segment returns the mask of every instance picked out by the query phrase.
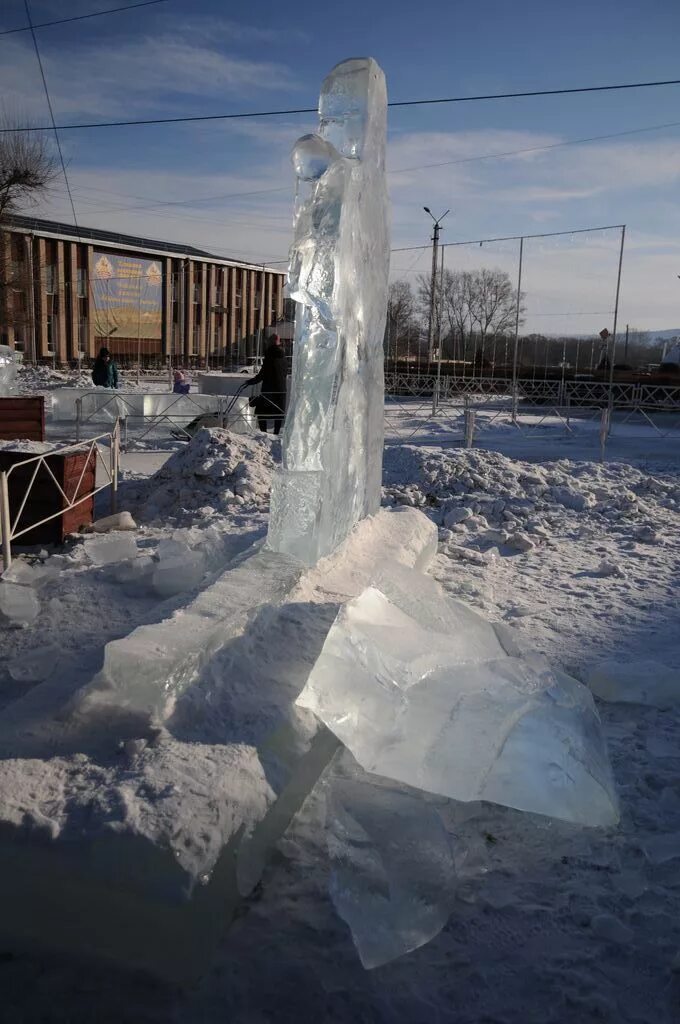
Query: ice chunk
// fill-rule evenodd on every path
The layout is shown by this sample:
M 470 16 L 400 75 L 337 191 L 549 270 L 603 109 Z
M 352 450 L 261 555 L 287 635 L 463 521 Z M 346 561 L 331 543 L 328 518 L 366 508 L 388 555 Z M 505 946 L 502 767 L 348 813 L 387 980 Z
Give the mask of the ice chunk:
M 110 531 L 133 531 L 138 528 L 130 512 L 125 511 L 120 512 L 98 520 L 93 523 L 93 529 L 95 533 L 106 533 Z
M 95 565 L 105 565 L 137 557 L 137 546 L 136 539 L 128 533 L 117 533 L 88 536 L 84 542 L 85 553 Z
M 586 825 L 613 825 L 618 819 L 617 801 L 599 719 L 589 690 L 571 678 L 552 669 L 541 655 L 498 656 L 498 640 L 485 638 L 482 619 L 476 632 L 452 616 L 447 628 L 433 629 L 403 611 L 372 586 L 341 609 L 297 704 L 312 710 L 335 733 L 365 770 L 461 801 L 485 800 Z M 481 618 L 466 608 L 467 619 Z
M 14 351 L 8 346 L 0 345 L 0 397 L 6 397 L 14 393 L 15 387 L 17 367 Z
M 454 897 L 454 865 L 448 837 L 436 810 L 418 796 L 368 781 L 335 778 L 329 784 L 327 795 L 327 815 L 328 845 L 332 866 L 330 893 L 337 912 L 349 927 L 363 966 L 367 969 L 377 967 L 422 946 L 438 934 L 447 922 Z
M 152 585 L 157 594 L 164 598 L 192 589 L 200 583 L 205 572 L 205 558 L 202 552 L 191 549 L 185 542 L 172 539 L 160 543 L 158 551 L 159 562 L 152 576 Z
M 12 659 L 6 666 L 12 679 L 18 682 L 29 683 L 41 682 L 50 676 L 56 667 L 61 657 L 61 649 L 53 645 L 47 644 L 27 651 Z
M 389 250 L 385 170 L 386 90 L 383 72 L 373 59 L 352 59 L 337 65 L 321 85 L 319 134 L 302 136 L 292 151 L 293 164 L 305 194 L 297 209 L 289 272 L 290 294 L 297 304 L 292 385 L 282 443 L 282 469 L 273 482 L 268 547 L 296 556 L 309 565 L 336 548 L 360 519 L 376 511 L 380 505 L 383 434 L 383 337 L 386 312 Z
M 607 702 L 635 703 L 663 707 L 680 702 L 680 670 L 671 668 L 653 659 L 635 659 L 624 662 L 613 659 L 607 659 L 600 662 L 586 673 L 585 682 L 597 697 Z
M 33 590 L 26 586 L 16 584 L 2 580 L 0 584 L 0 620 L 3 618 L 14 624 L 31 624 L 36 620 L 40 612 L 40 603 Z

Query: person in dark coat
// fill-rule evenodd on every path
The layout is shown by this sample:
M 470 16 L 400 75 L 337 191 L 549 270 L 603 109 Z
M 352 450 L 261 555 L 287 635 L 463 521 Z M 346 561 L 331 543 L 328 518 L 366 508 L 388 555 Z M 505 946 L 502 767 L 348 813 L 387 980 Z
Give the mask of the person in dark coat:
M 118 389 L 118 372 L 116 364 L 112 359 L 109 351 L 106 347 L 102 347 L 92 369 L 92 379 L 95 386 L 100 386 L 114 389 Z
M 254 407 L 260 430 L 267 433 L 269 419 L 274 421 L 274 434 L 279 435 L 284 419 L 286 400 L 287 369 L 285 355 L 278 335 L 273 335 L 267 348 L 261 369 L 245 386 L 251 386 L 262 383 L 260 395 L 250 399 L 250 404 Z

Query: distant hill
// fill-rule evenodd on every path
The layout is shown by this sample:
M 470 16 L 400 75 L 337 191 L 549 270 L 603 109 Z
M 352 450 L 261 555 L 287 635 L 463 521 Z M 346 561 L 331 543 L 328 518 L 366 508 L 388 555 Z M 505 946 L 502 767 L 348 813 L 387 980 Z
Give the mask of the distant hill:
M 680 338 L 680 328 L 673 328 L 675 329 L 655 330 L 650 330 L 646 331 L 649 339 L 652 342 L 657 340 L 666 341 L 676 338 Z

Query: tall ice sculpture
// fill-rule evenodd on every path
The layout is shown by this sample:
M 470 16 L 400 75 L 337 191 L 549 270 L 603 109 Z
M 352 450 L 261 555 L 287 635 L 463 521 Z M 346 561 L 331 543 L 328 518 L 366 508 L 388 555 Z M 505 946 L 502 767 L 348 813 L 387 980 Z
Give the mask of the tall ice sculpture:
M 385 77 L 379 65 L 369 57 L 340 62 L 323 81 L 319 105 L 319 133 L 300 137 L 291 155 L 300 186 L 289 269 L 289 294 L 297 302 L 292 387 L 282 442 L 282 467 L 273 480 L 268 548 L 295 556 L 310 566 L 337 547 L 360 519 L 376 511 L 380 503 L 382 468 L 384 380 L 383 375 L 383 339 L 386 313 L 389 260 L 388 208 L 385 173 L 386 112 L 387 104 Z

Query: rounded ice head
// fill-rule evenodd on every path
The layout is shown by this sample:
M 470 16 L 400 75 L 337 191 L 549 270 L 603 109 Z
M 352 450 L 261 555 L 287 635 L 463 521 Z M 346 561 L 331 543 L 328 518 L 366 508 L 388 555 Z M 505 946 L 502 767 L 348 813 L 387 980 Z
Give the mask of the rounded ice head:
M 291 159 L 296 174 L 300 179 L 308 181 L 318 180 L 328 169 L 332 163 L 339 159 L 340 155 L 333 145 L 316 134 L 308 134 L 301 137 L 296 143 L 291 153 Z

